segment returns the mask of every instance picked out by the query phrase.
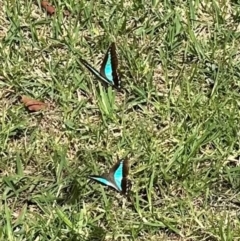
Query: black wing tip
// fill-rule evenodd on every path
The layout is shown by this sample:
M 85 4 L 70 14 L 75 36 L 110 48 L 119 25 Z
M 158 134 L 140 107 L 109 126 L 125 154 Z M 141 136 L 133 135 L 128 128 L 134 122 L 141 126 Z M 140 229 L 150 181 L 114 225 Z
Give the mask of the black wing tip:
M 119 83 L 116 84 L 115 82 L 112 86 L 117 90 L 120 91 L 122 89 L 121 82 L 122 81 L 117 81 Z
M 116 47 L 116 42 L 111 42 L 110 46 L 115 47 Z
M 79 62 L 85 66 L 86 67 L 89 65 L 87 61 L 81 58 L 79 58 Z
M 79 61 L 85 65 L 85 64 L 89 64 L 88 63 L 85 59 L 81 58 L 79 58 Z
M 89 175 L 88 177 L 87 175 L 87 179 L 92 180 L 94 180 L 94 176 L 93 175 Z
M 122 183 L 122 189 L 121 194 L 127 196 L 128 195 L 130 190 L 132 186 L 132 185 L 131 181 L 127 178 L 125 178 L 127 177 L 123 178 Z
M 101 176 L 99 175 L 90 175 L 87 177 L 91 179 L 96 178 L 101 178 Z

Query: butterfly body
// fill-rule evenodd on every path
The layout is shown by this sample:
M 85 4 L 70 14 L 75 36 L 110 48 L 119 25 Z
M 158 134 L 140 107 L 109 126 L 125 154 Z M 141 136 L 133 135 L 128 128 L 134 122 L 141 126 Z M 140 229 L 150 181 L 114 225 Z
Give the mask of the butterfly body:
M 81 59 L 80 60 L 87 69 L 103 82 L 108 84 L 116 88 L 120 88 L 120 84 L 121 82 L 117 72 L 118 62 L 115 43 L 112 43 L 108 49 L 106 53 L 101 66 L 100 71 L 98 71 L 93 67 L 85 60 Z
M 127 192 L 127 187 L 128 181 L 127 177 L 129 169 L 128 161 L 127 159 L 125 160 L 120 160 L 112 167 L 108 173 L 104 173 L 103 175 L 99 176 L 95 175 L 91 175 L 89 178 L 96 181 L 100 183 L 111 187 L 115 189 L 115 190 L 124 194 Z

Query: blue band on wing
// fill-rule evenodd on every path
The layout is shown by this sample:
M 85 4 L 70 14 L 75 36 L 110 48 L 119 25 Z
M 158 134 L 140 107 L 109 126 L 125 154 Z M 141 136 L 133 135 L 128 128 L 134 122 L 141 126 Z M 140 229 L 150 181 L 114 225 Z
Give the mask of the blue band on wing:
M 109 50 L 108 57 L 106 64 L 104 68 L 104 72 L 107 79 L 113 84 L 114 84 L 113 79 L 113 71 L 112 66 L 113 68 L 111 60 L 111 53 Z
M 105 185 L 111 186 L 112 187 L 116 189 L 118 188 L 110 181 L 103 177 L 95 176 L 90 176 L 90 178 L 99 182 Z
M 117 169 L 114 174 L 114 180 L 119 190 L 122 191 L 122 186 L 123 170 L 123 161 L 121 161 Z

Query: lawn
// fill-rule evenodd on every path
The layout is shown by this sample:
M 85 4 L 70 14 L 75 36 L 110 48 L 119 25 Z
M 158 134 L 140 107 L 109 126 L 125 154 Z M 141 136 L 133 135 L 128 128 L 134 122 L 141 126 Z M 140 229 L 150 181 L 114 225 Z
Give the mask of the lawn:
M 200 240 L 223 241 L 240 240 L 240 128 L 240 1 L 156 1 L 92 1 L 54 0 L 50 3 L 54 8 L 54 13 L 50 15 L 41 6 L 41 1 L 0 1 L 0 145 L 0 240 L 17 241 L 75 240 L 84 241 L 115 241 Z M 98 69 L 111 42 L 116 42 L 119 66 L 118 70 L 122 83 L 120 91 L 104 85 L 78 61 L 82 58 Z M 108 171 L 119 158 L 129 158 L 129 177 L 131 184 L 130 192 L 125 195 L 88 179 L 89 175 L 99 175 Z M 48 104 L 46 109 L 31 113 L 21 101 L 23 95 Z

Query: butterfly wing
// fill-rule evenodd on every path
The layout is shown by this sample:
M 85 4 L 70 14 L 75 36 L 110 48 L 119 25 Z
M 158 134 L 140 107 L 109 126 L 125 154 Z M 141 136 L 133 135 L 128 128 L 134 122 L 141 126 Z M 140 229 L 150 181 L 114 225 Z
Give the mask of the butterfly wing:
M 112 178 L 119 191 L 125 194 L 127 190 L 127 178 L 129 170 L 128 159 L 124 159 L 126 160 L 119 160 L 110 170 L 109 175 L 110 173 L 113 177 Z
M 98 182 L 101 184 L 109 186 L 117 190 L 118 191 L 119 191 L 116 185 L 109 179 L 108 179 L 107 175 L 105 178 L 105 175 L 99 176 L 95 175 L 91 175 L 90 177 L 89 175 L 89 178 Z
M 98 71 L 85 60 L 84 59 L 80 59 L 81 63 L 93 74 L 98 78 L 105 83 L 107 83 L 105 82 L 109 83 L 107 79 L 103 76 L 101 75 L 99 71 Z
M 100 70 L 101 75 L 108 80 L 108 83 L 118 88 L 120 88 L 120 79 L 117 73 L 118 63 L 118 61 L 116 51 L 116 47 L 115 43 L 112 43 L 108 49 L 106 53 L 102 64 Z

